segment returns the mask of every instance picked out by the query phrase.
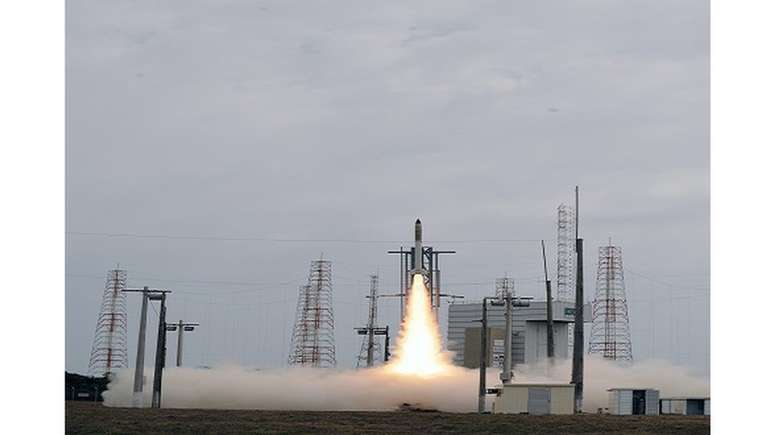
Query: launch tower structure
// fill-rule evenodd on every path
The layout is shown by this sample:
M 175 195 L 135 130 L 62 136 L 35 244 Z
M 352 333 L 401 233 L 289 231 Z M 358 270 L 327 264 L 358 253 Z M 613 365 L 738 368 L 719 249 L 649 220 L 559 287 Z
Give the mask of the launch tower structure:
M 602 355 L 606 359 L 632 361 L 632 350 L 627 301 L 625 291 L 622 255 L 622 248 L 610 245 L 599 248 L 599 255 L 596 284 L 596 293 L 592 308 L 592 325 L 588 352 Z
M 403 321 L 404 314 L 405 300 L 412 285 L 413 276 L 419 272 L 425 277 L 425 284 L 430 294 L 431 304 L 434 314 L 438 316 L 442 298 L 457 299 L 463 296 L 443 293 L 441 283 L 440 255 L 455 254 L 457 251 L 443 250 L 436 250 L 431 246 L 423 245 L 422 234 L 422 223 L 418 218 L 415 223 L 415 246 L 405 250 L 402 245 L 399 250 L 388 251 L 388 254 L 400 254 L 399 271 L 399 281 L 400 293 L 383 296 L 400 298 L 400 322 Z
M 332 266 L 331 261 L 326 260 L 322 259 L 311 261 L 308 283 L 299 287 L 296 317 L 291 342 L 291 348 L 288 361 L 290 366 L 319 367 L 331 368 L 336 366 L 334 331 L 334 323 L 332 279 Z
M 89 375 L 98 377 L 107 376 L 119 369 L 128 367 L 126 295 L 122 291 L 126 286 L 127 274 L 126 270 L 116 269 L 108 271 L 99 314 L 97 320 L 94 339 L 90 354 L 89 367 Z

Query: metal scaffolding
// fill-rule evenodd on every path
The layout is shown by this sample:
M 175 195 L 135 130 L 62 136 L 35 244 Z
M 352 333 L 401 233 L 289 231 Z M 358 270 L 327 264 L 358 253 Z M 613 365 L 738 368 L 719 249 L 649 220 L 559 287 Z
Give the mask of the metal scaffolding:
M 557 261 L 556 300 L 566 302 L 574 302 L 575 298 L 575 273 L 576 261 L 574 249 L 575 239 L 574 231 L 575 219 L 575 213 L 574 208 L 565 204 L 561 204 L 558 208 L 558 218 L 557 222 L 558 226 L 557 239 Z
M 592 309 L 592 326 L 588 352 L 600 354 L 606 359 L 617 360 L 632 360 L 632 351 L 627 303 L 625 290 L 621 247 L 609 245 L 599 248 L 596 294 Z
M 495 296 L 501 300 L 513 294 L 514 290 L 515 283 L 514 279 L 506 276 L 502 278 L 497 278 L 495 281 L 495 289 L 496 293 Z
M 357 335 L 364 335 L 356 365 L 357 368 L 366 367 L 372 367 L 376 360 L 375 355 L 381 354 L 381 343 L 374 338 L 378 335 L 386 335 L 388 329 L 377 326 L 377 313 L 378 287 L 379 279 L 378 274 L 370 275 L 370 290 L 369 294 L 368 319 L 365 328 L 356 328 Z M 388 348 L 385 354 L 385 361 L 388 354 Z M 386 340 L 390 340 L 387 336 Z
M 122 290 L 126 287 L 127 271 L 119 269 L 115 269 L 108 272 L 99 315 L 97 320 L 94 339 L 90 354 L 89 369 L 90 376 L 107 376 L 115 370 L 128 367 L 126 297 Z
M 288 363 L 292 366 L 319 367 L 336 367 L 335 351 L 333 303 L 332 296 L 332 262 L 321 259 L 312 261 L 307 284 L 299 287 L 296 320 L 294 326 Z
M 575 271 L 577 263 L 575 249 L 575 211 L 572 206 L 565 204 L 560 204 L 558 208 L 557 229 L 557 263 L 556 300 L 563 302 L 575 303 L 576 275 Z M 568 325 L 568 349 L 571 355 L 574 344 L 574 322 Z
M 423 248 L 422 263 L 429 273 L 424 283 L 431 295 L 431 305 L 436 316 L 437 316 L 441 306 L 441 298 L 455 299 L 462 298 L 462 296 L 443 293 L 441 282 L 440 255 L 455 254 L 455 251 L 434 250 L 432 246 L 426 246 Z M 412 276 L 411 271 L 416 263 L 415 257 L 415 247 L 405 251 L 402 246 L 399 251 L 388 251 L 388 254 L 400 254 L 399 269 L 399 280 L 401 292 L 396 294 L 382 295 L 388 297 L 400 297 L 400 306 L 399 321 L 402 322 L 404 315 L 405 299 L 412 284 L 411 279 Z

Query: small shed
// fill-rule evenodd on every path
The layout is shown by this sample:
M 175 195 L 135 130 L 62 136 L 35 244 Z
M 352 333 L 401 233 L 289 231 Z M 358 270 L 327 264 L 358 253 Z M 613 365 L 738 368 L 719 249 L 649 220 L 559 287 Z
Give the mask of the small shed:
M 626 388 L 612 388 L 607 390 L 609 395 L 609 412 L 613 415 L 659 415 L 659 390 L 648 388 Z
M 504 384 L 498 393 L 493 405 L 493 413 L 506 413 L 539 415 L 554 414 L 573 414 L 575 393 L 575 384 L 555 383 L 510 383 Z
M 670 415 L 668 414 L 679 415 L 710 415 L 710 397 L 665 397 L 660 400 L 660 410 L 661 414 Z

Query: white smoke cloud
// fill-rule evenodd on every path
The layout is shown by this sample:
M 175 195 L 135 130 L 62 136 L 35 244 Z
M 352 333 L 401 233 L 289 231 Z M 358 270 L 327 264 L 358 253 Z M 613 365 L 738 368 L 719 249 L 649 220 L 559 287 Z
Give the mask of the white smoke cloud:
M 444 374 L 427 378 L 392 373 L 380 367 L 370 369 L 341 371 L 328 369 L 293 368 L 289 369 L 254 370 L 232 366 L 211 369 L 169 368 L 164 370 L 162 401 L 164 407 L 176 408 L 249 409 L 282 410 L 394 410 L 405 403 L 424 408 L 453 412 L 471 412 L 477 410 L 478 371 L 454 366 Z M 687 369 L 674 366 L 665 361 L 644 361 L 626 367 L 594 357 L 587 357 L 585 363 L 584 411 L 594 412 L 601 407 L 607 407 L 607 387 L 651 387 L 661 390 L 661 395 L 709 395 L 709 380 L 691 376 Z M 571 361 L 560 361 L 549 371 L 546 365 L 530 367 L 521 366 L 515 372 L 515 382 L 569 382 Z M 104 394 L 105 405 L 118 407 L 132 406 L 133 371 L 128 369 L 118 373 Z M 149 405 L 153 372 L 147 370 L 144 402 Z M 487 383 L 490 388 L 497 384 L 498 372 L 491 368 L 487 374 Z
M 675 396 L 709 396 L 710 392 L 709 380 L 692 374 L 689 369 L 676 365 L 664 360 L 647 360 L 624 364 L 606 360 L 597 355 L 586 355 L 584 362 L 584 412 L 596 412 L 598 408 L 608 408 L 608 396 L 607 389 L 617 387 L 630 387 L 653 388 L 660 390 L 660 397 Z M 570 379 L 572 362 L 568 359 L 559 361 L 551 368 L 546 362 L 533 366 L 517 366 L 515 370 L 515 382 L 566 382 Z
M 394 410 L 405 402 L 416 406 L 454 412 L 476 410 L 478 371 L 455 367 L 446 374 L 430 378 L 393 374 L 380 367 L 370 369 L 342 371 L 327 369 L 295 368 L 288 369 L 252 370 L 234 366 L 209 369 L 173 368 L 165 369 L 162 396 L 163 406 L 173 408 L 257 409 L 276 410 Z M 107 406 L 132 406 L 133 372 L 125 369 L 110 383 L 108 391 L 103 394 Z M 146 371 L 145 404 L 150 403 L 151 371 Z M 496 374 L 492 371 L 490 382 L 495 382 Z

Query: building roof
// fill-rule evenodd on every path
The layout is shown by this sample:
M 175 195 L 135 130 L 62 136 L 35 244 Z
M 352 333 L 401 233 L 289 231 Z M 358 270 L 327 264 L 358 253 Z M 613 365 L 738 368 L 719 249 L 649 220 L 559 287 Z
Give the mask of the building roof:
M 523 383 L 514 382 L 502 385 L 505 387 L 573 387 L 573 389 L 575 385 L 570 383 L 552 382 L 538 383 Z
M 613 388 L 610 388 L 606 390 L 609 391 L 614 391 L 627 390 L 625 391 L 634 390 L 648 390 L 659 391 L 658 389 L 646 387 L 617 387 Z
M 662 397 L 659 399 L 664 400 L 710 400 L 709 396 L 674 396 L 670 397 Z

